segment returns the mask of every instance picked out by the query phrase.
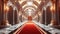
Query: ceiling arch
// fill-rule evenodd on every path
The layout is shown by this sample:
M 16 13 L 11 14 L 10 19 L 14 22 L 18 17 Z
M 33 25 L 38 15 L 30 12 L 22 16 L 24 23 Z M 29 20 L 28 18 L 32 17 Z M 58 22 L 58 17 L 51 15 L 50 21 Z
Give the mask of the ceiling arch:
M 25 12 L 28 10 L 26 9 L 31 9 L 36 12 L 31 14 L 37 14 L 39 10 L 40 12 L 44 6 L 46 6 L 49 1 L 52 1 L 50 0 L 8 0 L 12 2 L 12 4 L 14 4 L 18 9 L 18 10 L 22 12 L 22 10 L 24 14 L 23 15 L 27 16 L 27 14 Z M 33 4 L 31 5 L 27 5 L 27 2 L 33 2 Z M 34 16 L 36 15 L 31 15 Z
M 36 9 L 32 7 L 27 7 L 29 8 L 25 8 L 24 11 L 28 9 L 34 9 L 32 10 L 36 11 Z

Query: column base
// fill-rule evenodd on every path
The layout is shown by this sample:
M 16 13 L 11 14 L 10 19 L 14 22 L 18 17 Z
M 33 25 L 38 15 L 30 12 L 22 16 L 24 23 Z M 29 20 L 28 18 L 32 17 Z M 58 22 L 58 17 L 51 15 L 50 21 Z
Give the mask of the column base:
M 54 19 L 52 19 L 50 24 L 48 25 L 53 26 L 58 25 L 57 21 Z
M 3 20 L 2 23 L 2 25 L 7 26 L 11 26 L 11 24 L 9 24 L 8 20 Z

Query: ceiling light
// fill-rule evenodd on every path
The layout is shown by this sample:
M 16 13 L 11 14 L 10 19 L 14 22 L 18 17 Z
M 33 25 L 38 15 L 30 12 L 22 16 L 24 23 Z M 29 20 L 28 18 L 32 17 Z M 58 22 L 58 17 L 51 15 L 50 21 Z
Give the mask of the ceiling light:
M 30 1 L 26 3 L 28 4 L 26 5 L 32 5 L 34 3 Z

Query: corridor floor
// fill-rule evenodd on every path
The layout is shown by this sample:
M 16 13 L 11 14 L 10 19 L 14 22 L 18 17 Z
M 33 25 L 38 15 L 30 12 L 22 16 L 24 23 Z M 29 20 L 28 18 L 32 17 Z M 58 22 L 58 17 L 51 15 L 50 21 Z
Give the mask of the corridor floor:
M 30 21 L 27 22 L 14 33 L 15 34 L 45 34 L 42 30 L 42 29 L 37 26 L 34 22 Z

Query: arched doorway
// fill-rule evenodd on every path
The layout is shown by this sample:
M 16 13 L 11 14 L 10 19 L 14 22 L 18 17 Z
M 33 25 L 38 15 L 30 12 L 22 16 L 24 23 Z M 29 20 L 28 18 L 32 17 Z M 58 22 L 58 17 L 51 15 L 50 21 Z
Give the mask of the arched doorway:
M 31 21 L 32 21 L 32 17 L 30 16 L 28 16 L 28 20 Z

